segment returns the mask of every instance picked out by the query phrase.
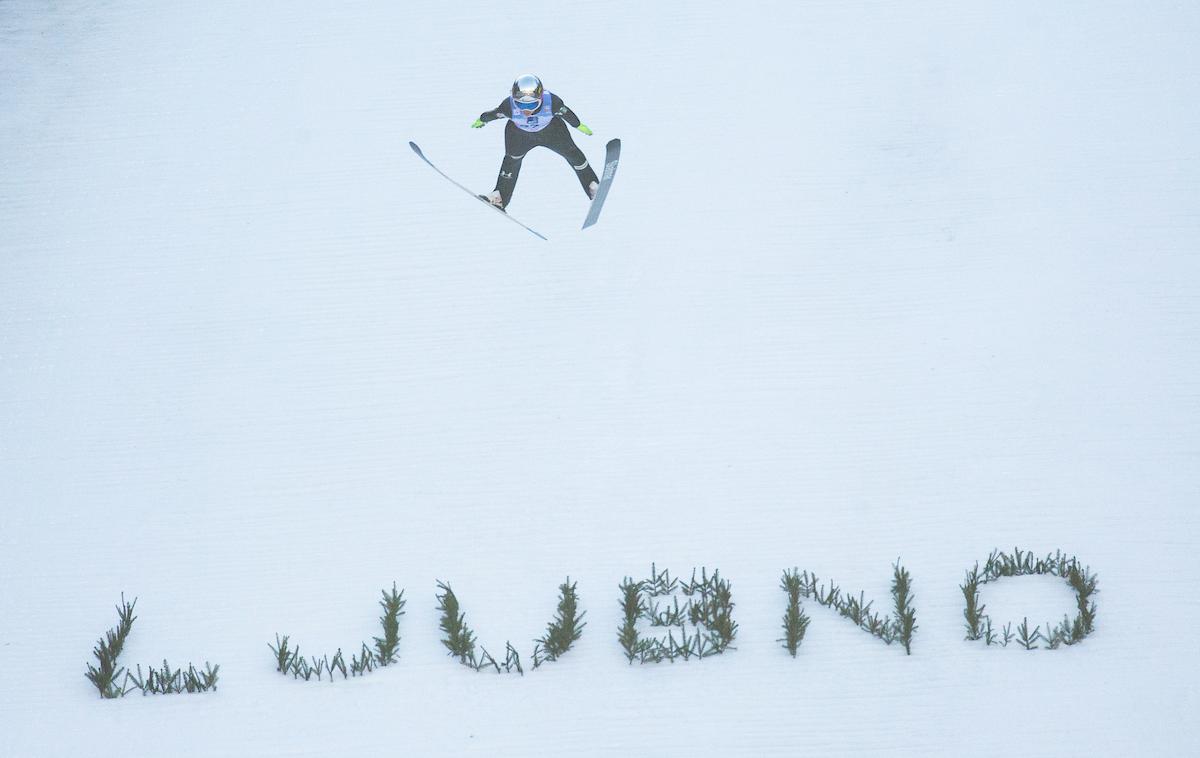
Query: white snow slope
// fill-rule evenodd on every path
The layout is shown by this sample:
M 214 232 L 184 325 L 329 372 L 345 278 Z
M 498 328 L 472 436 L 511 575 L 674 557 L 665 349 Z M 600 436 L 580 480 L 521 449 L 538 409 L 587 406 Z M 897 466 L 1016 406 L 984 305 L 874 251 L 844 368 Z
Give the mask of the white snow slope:
M 1196 499 L 1200 486 L 1200 6 L 1190 2 L 796 2 L 762 3 L 23 2 L 0 2 L 0 748 L 3 756 L 193 755 L 764 756 L 1200 755 Z M 1097 631 L 1081 645 L 1053 652 L 990 648 L 963 640 L 961 578 L 993 547 L 1075 554 L 1100 575 Z M 599 226 L 580 233 L 587 203 L 565 162 L 544 150 L 528 157 L 510 211 L 551 239 L 544 243 L 475 204 L 411 155 L 409 138 L 460 182 L 490 190 L 502 153 L 502 125 L 467 128 L 524 71 L 536 71 L 597 133 L 574 136 L 596 162 L 607 138 L 623 138 L 623 163 Z M 716 567 L 733 582 L 738 649 L 703 662 L 628 666 L 617 642 L 619 580 L 647 575 L 652 561 L 677 573 Z M 780 648 L 781 570 L 799 565 L 888 606 L 891 565 L 899 556 L 914 576 L 919 631 L 910 657 L 810 602 L 812 625 L 796 660 Z M 576 580 L 588 625 L 575 651 L 524 677 L 474 673 L 449 658 L 440 644 L 434 581 L 450 581 L 483 645 L 529 652 L 553 614 L 557 584 Z M 122 593 L 139 601 L 123 664 L 219 662 L 217 693 L 102 701 L 82 675 Z M 351 681 L 301 683 L 275 673 L 268 643 L 286 633 L 307 653 L 349 651 L 378 633 L 378 591 L 396 581 L 408 597 L 399 665 Z M 995 621 L 1060 619 L 1075 603 L 1065 583 L 1021 578 L 985 588 Z

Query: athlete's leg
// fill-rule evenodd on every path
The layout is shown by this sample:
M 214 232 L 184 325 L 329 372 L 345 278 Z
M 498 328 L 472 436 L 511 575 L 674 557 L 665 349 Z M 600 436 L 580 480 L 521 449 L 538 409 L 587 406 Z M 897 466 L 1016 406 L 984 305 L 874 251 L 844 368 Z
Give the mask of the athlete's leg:
M 542 133 L 543 137 L 542 144 L 564 158 L 570 164 L 586 194 L 592 198 L 591 184 L 598 183 L 597 176 L 581 149 L 574 143 L 565 123 L 559 119 L 555 119 Z
M 510 121 L 506 124 L 505 135 L 505 154 L 499 172 L 495 188 L 500 194 L 503 207 L 507 206 L 510 201 L 518 179 L 523 158 L 529 150 L 534 146 L 521 130 Z

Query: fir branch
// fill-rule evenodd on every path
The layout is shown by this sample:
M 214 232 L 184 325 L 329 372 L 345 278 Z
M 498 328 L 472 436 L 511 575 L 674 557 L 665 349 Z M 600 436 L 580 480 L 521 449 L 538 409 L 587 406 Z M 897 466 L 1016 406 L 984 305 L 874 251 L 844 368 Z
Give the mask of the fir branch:
M 798 647 L 802 642 L 810 622 L 809 617 L 801 610 L 800 597 L 803 591 L 803 580 L 796 567 L 789 571 L 784 570 L 781 582 L 781 589 L 788 595 L 788 601 L 783 620 L 784 637 L 778 640 L 794 659 L 797 655 Z
M 462 663 L 473 666 L 478 670 L 475 659 L 475 635 L 465 623 L 465 614 L 460 611 L 458 600 L 448 584 L 438 581 L 436 586 L 443 591 L 437 596 L 439 609 L 442 613 L 440 627 L 445 636 L 441 641 L 451 655 L 457 657 Z
M 124 683 L 118 687 L 117 681 L 126 670 L 116 664 L 136 618 L 133 613 L 137 598 L 132 603 L 126 602 L 122 592 L 120 605 L 116 607 L 118 615 L 118 625 L 113 629 L 106 631 L 92 651 L 98 665 L 89 664 L 85 676 L 97 689 L 102 698 L 112 699 L 124 696 L 127 692 Z
M 558 587 L 560 594 L 555 617 L 548 625 L 545 635 L 535 641 L 534 668 L 539 667 L 544 662 L 556 660 L 570 649 L 574 642 L 578 641 L 586 624 L 582 619 L 586 612 L 577 612 L 578 597 L 576 591 L 576 584 L 571 583 L 569 578 Z
M 637 658 L 643 663 L 645 659 L 645 652 L 639 641 L 639 637 L 636 627 L 636 622 L 647 608 L 641 598 L 642 584 L 627 577 L 620 584 L 623 621 L 622 625 L 618 630 L 618 639 L 630 664 Z
M 379 618 L 384 633 L 383 637 L 375 637 L 376 659 L 381 667 L 395 662 L 399 640 L 399 617 L 404 614 L 403 608 L 406 602 L 403 598 L 403 591 L 397 592 L 395 581 L 390 593 L 383 589 L 379 605 L 383 608 L 383 615 Z
M 894 565 L 894 572 L 892 590 L 894 605 L 894 636 L 902 642 L 907 655 L 911 655 L 911 646 L 914 633 L 919 628 L 916 624 L 915 609 L 913 605 L 914 599 L 911 593 L 911 575 L 900 563 L 899 557 Z

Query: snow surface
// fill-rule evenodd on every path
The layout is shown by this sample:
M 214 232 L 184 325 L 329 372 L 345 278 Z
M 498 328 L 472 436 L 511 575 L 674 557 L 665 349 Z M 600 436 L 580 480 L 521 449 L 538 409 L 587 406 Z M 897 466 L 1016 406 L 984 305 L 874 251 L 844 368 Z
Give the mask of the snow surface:
M 4 756 L 172 755 L 785 756 L 1200 755 L 1196 505 L 1200 484 L 1200 6 L 1189 2 L 412 3 L 183 1 L 45 2 L 0 2 L 0 753 Z M 991 649 L 963 640 L 961 574 L 995 547 L 1074 553 L 1100 574 L 1098 629 L 1083 645 L 1054 653 Z M 551 238 L 546 244 L 472 203 L 411 155 L 409 138 L 458 181 L 489 190 L 502 153 L 502 127 L 466 128 L 523 71 L 537 71 L 597 133 L 575 138 L 597 162 L 607 138 L 623 138 L 623 163 L 599 226 L 579 232 L 587 205 L 570 171 L 546 150 L 528 158 L 510 211 Z M 738 650 L 698 663 L 628 667 L 617 643 L 619 580 L 647 575 L 651 560 L 678 573 L 714 566 L 733 581 Z M 896 557 L 913 572 L 919 628 L 911 658 L 810 603 L 811 629 L 795 661 L 779 647 L 783 568 L 804 567 L 885 603 Z M 450 580 L 482 642 L 494 651 L 510 638 L 526 656 L 553 613 L 557 583 L 572 577 L 590 623 L 574 652 L 524 678 L 473 673 L 447 658 L 438 641 L 434 580 Z M 101 701 L 82 674 L 122 592 L 140 601 L 123 663 L 220 663 L 217 694 Z M 407 591 L 400 665 L 354 681 L 304 684 L 275 674 L 267 643 L 286 632 L 308 653 L 350 650 L 377 633 L 378 592 L 395 581 Z M 985 588 L 996 621 L 1057 618 L 1073 609 L 1068 588 L 1028 578 Z

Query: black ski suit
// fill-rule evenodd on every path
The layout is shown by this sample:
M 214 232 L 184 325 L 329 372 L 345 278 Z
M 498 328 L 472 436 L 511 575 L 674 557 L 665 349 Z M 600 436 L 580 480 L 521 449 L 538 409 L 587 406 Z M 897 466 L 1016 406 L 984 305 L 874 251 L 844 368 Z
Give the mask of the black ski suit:
M 495 188 L 501 195 L 503 206 L 507 206 L 511 199 L 520 171 L 522 160 L 529 151 L 538 146 L 546 147 L 566 159 L 574 170 L 585 192 L 590 196 L 589 185 L 598 180 L 585 155 L 575 144 L 568 130 L 568 126 L 578 127 L 581 121 L 562 101 L 557 95 L 550 94 L 550 104 L 554 117 L 550 124 L 539 131 L 529 132 L 519 128 L 510 120 L 505 126 L 505 154 L 499 172 Z M 485 123 L 504 118 L 512 119 L 512 99 L 506 97 L 497 108 L 481 114 L 479 119 Z

